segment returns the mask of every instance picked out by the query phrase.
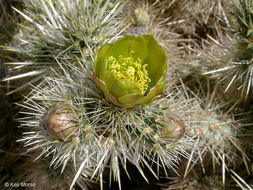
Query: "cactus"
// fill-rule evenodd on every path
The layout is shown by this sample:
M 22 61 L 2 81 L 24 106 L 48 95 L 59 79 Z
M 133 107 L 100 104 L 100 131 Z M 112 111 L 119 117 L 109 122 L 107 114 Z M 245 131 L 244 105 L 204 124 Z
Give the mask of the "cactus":
M 25 18 L 30 25 L 21 26 L 23 36 L 16 36 L 20 46 L 13 48 L 28 56 L 32 61 L 47 62 L 54 61 L 54 57 L 58 58 L 71 59 L 71 54 L 80 55 L 80 49 L 87 58 L 93 55 L 96 48 L 108 41 L 117 38 L 118 34 L 120 31 L 120 21 L 117 21 L 117 16 L 120 12 L 122 8 L 122 1 L 111 1 L 107 2 L 103 1 L 87 1 L 81 0 L 73 2 L 67 1 L 49 0 L 51 1 L 38 1 L 30 0 L 24 2 L 26 9 L 22 11 L 15 8 L 14 9 Z
M 71 2 L 66 0 L 63 1 L 57 0 L 44 1 L 30 0 L 24 2 L 24 10 L 22 11 L 14 7 L 12 8 L 21 15 L 26 21 L 19 25 L 21 32 L 15 36 L 15 39 L 7 46 L 1 46 L 4 50 L 17 53 L 22 56 L 23 60 L 16 61 L 8 64 L 13 66 L 12 69 L 17 71 L 12 74 L 13 76 L 6 78 L 5 81 L 15 80 L 25 78 L 32 77 L 17 89 L 15 91 L 22 89 L 28 86 L 28 83 L 32 83 L 41 80 L 43 75 L 48 74 L 50 66 L 51 67 L 57 66 L 56 58 L 60 60 L 73 60 L 75 56 L 82 56 L 86 59 L 94 60 L 94 55 L 100 46 L 107 42 L 109 42 L 120 37 L 122 21 L 119 19 L 119 15 L 125 5 L 124 1 L 104 1 L 80 0 Z M 20 67 L 22 67 L 21 75 L 20 73 Z
M 230 185 L 231 178 L 227 178 L 227 173 L 230 173 L 231 169 L 236 167 L 240 163 L 244 163 L 244 169 L 248 171 L 248 165 L 249 157 L 246 152 L 247 148 L 245 147 L 246 139 L 242 136 L 247 136 L 248 132 L 244 130 L 244 126 L 248 126 L 252 124 L 246 120 L 247 113 L 242 111 L 238 112 L 235 108 L 232 110 L 228 103 L 226 103 L 219 95 L 217 84 L 215 87 L 215 81 L 208 81 L 208 82 L 199 80 L 198 84 L 194 86 L 190 86 L 188 89 L 193 96 L 196 96 L 192 90 L 198 90 L 199 101 L 200 101 L 199 107 L 196 107 L 193 118 L 196 120 L 191 123 L 191 127 L 185 132 L 190 136 L 195 136 L 197 153 L 196 158 L 197 162 L 192 165 L 188 162 L 185 168 L 184 177 L 186 177 L 190 172 L 198 167 L 196 163 L 199 163 L 202 168 L 202 173 L 210 175 L 210 172 L 221 175 L 223 186 L 226 186 L 226 179 Z M 194 153 L 190 154 L 194 157 Z
M 217 164 L 221 164 L 224 173 L 226 168 L 230 165 L 234 165 L 237 159 L 241 159 L 245 161 L 248 159 L 243 148 L 242 147 L 242 143 L 238 137 L 239 130 L 240 124 L 232 118 L 225 114 L 221 114 L 217 106 L 215 111 L 211 108 L 203 110 L 199 110 L 200 112 L 196 112 L 198 115 L 199 121 L 193 124 L 192 129 L 191 127 L 190 132 L 198 137 L 198 145 L 204 149 L 204 152 L 200 151 L 199 156 L 200 161 L 204 160 L 205 156 L 200 154 L 207 154 L 213 164 L 214 172 Z M 201 164 L 207 164 L 207 159 Z M 225 176 L 225 174 L 222 175 Z
M 15 25 L 19 18 L 15 12 L 11 10 L 11 6 L 16 6 L 21 8 L 21 2 L 20 2 L 17 0 L 12 0 L 8 1 L 6 0 L 2 0 L 0 3 L 0 40 L 1 40 L 0 44 L 3 45 L 7 42 L 10 41 L 14 34 Z
M 13 40 L 14 36 L 17 32 L 17 24 L 20 20 L 20 19 L 19 15 L 12 10 L 11 7 L 11 6 L 15 6 L 20 8 L 18 9 L 22 9 L 22 1 L 16 0 L 2 0 L 0 3 L 0 46 L 4 46 L 8 45 L 9 42 Z M 1 47 L 0 50 L 0 62 L 3 61 L 16 61 L 16 59 L 14 59 L 18 56 L 13 56 L 7 52 L 5 52 Z
M 26 131 L 21 141 L 28 147 L 28 151 L 41 150 L 38 159 L 44 155 L 51 154 L 53 157 L 50 164 L 56 168 L 62 166 L 63 172 L 67 163 L 72 162 L 76 164 L 81 162 L 80 167 L 77 172 L 76 177 L 71 186 L 82 172 L 87 170 L 91 171 L 88 176 L 92 178 L 99 177 L 102 188 L 103 172 L 109 165 L 111 178 L 119 182 L 119 189 L 121 186 L 120 172 L 125 172 L 120 170 L 121 165 L 127 173 L 126 166 L 128 162 L 134 165 L 139 171 L 146 181 L 147 180 L 143 171 L 144 166 L 148 168 L 156 177 L 159 173 L 153 171 L 152 165 L 156 164 L 158 168 L 162 167 L 166 173 L 167 168 L 171 168 L 175 171 L 175 166 L 181 158 L 179 156 L 188 157 L 187 149 L 195 142 L 189 137 L 184 135 L 184 130 L 190 121 L 186 117 L 191 111 L 197 102 L 189 99 L 184 95 L 183 90 L 179 87 L 172 88 L 167 86 L 165 90 L 165 96 L 161 99 L 142 107 L 135 107 L 131 108 L 119 107 L 106 99 L 103 94 L 97 87 L 89 68 L 82 67 L 79 59 L 75 64 L 66 63 L 62 71 L 54 71 L 54 75 L 46 78 L 44 82 L 34 88 L 33 93 L 23 105 L 26 110 L 21 113 L 29 115 L 21 119 L 22 125 Z
M 164 174 L 167 179 L 174 175 L 181 175 L 176 179 L 170 180 L 168 189 L 219 188 L 223 189 L 232 187 L 251 188 L 249 180 L 243 179 L 247 174 L 251 148 L 245 148 L 243 144 L 249 141 L 251 134 L 247 130 L 251 126 L 249 114 L 243 114 L 250 109 L 229 104 L 232 100 L 225 97 L 218 91 L 226 85 L 225 89 L 240 92 L 245 99 L 249 99 L 251 82 L 251 14 L 252 0 L 228 1 L 220 0 L 209 1 L 203 0 L 127 0 L 79 0 L 75 1 L 63 0 L 26 0 L 23 8 L 12 7 L 23 19 L 19 24 L 19 30 L 8 43 L 1 43 L 1 48 L 8 71 L 1 69 L 1 76 L 6 83 L 19 87 L 10 90 L 9 94 L 23 89 L 24 99 L 20 102 L 15 101 L 20 107 L 19 120 L 21 127 L 5 135 L 6 127 L 0 129 L 3 137 L 0 141 L 0 150 L 6 150 L 9 135 L 15 134 L 14 139 L 24 147 L 10 148 L 12 155 L 0 155 L 3 160 L 0 166 L 5 170 L 4 163 L 12 164 L 18 171 L 19 175 L 10 180 L 37 184 L 35 189 L 44 189 L 46 183 L 53 189 L 90 189 L 90 184 L 96 188 L 113 188 L 115 183 L 119 189 L 124 189 L 124 175 L 133 180 L 137 175 L 136 170 L 146 183 L 153 182 L 149 175 L 158 180 Z M 218 74 L 219 83 L 215 77 L 210 84 L 202 84 L 207 78 L 204 74 Z M 19 164 L 15 157 L 23 152 L 21 159 L 24 164 Z M 23 171 L 32 161 L 34 167 Z M 234 2 L 233 14 L 227 13 Z M 231 93 L 232 97 L 239 101 L 236 93 Z M 8 180 L 10 176 L 4 175 Z
M 234 18 L 231 22 L 230 33 L 231 31 L 229 43 L 234 45 L 230 49 L 230 53 L 227 53 L 227 56 L 229 56 L 229 60 L 222 60 L 223 67 L 206 72 L 203 74 L 214 74 L 219 77 L 219 82 L 224 86 L 225 84 L 225 92 L 230 90 L 234 93 L 239 90 L 241 98 L 237 101 L 247 100 L 248 98 L 251 99 L 252 95 L 252 81 L 252 70 L 251 66 L 252 56 L 252 38 L 251 33 L 253 13 L 252 12 L 253 0 L 241 0 L 239 1 L 233 1 L 232 16 L 233 14 Z M 226 47 L 226 43 L 222 46 Z

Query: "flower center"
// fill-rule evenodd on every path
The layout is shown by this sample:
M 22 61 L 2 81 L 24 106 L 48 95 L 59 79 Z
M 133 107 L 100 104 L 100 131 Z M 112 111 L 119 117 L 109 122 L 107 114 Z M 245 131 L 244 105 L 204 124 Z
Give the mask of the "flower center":
M 140 59 L 135 60 L 131 57 L 124 57 L 120 55 L 118 60 L 117 61 L 115 57 L 111 56 L 107 58 L 108 66 L 108 70 L 113 73 L 114 77 L 119 80 L 125 79 L 135 83 L 137 85 L 143 95 L 148 89 L 148 85 L 151 80 L 148 76 L 148 73 L 146 69 L 147 64 L 142 64 Z

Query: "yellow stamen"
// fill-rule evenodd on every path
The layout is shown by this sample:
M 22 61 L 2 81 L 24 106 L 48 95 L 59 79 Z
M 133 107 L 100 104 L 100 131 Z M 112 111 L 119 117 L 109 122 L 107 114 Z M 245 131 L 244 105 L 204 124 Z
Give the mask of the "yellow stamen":
M 142 94 L 143 94 L 147 91 L 148 87 L 148 85 L 151 80 L 148 76 L 148 73 L 146 69 L 147 64 L 142 64 L 141 60 L 139 58 L 135 60 L 131 57 L 127 57 L 119 56 L 119 57 L 118 61 L 115 57 L 111 56 L 107 58 L 108 66 L 108 70 L 112 72 L 115 78 L 119 80 L 126 79 L 130 81 L 135 83 L 139 88 Z

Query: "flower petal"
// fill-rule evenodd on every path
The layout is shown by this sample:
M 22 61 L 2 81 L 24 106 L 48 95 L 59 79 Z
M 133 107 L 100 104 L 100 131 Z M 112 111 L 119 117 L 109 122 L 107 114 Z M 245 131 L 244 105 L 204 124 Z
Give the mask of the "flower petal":
M 162 97 L 163 96 L 159 96 L 163 94 L 163 89 L 165 85 L 165 81 L 163 77 L 162 79 L 160 79 L 158 83 L 152 88 L 150 90 L 146 95 L 147 96 L 144 96 L 137 101 L 137 104 L 141 105 L 145 105 L 149 103 L 155 101 L 153 100 L 158 99 Z
M 147 65 L 146 69 L 148 70 L 148 73 L 151 80 L 150 84 L 150 87 L 155 85 L 160 78 L 167 72 L 167 56 L 165 52 L 157 42 L 153 36 L 149 36 L 149 39 L 147 47 L 148 51 L 149 52 L 145 61 L 144 61 Z
M 118 98 L 118 101 L 126 107 L 132 107 L 136 105 L 137 105 L 138 100 L 142 97 L 140 94 L 134 93 L 132 94 L 128 94 L 124 96 Z
M 138 37 L 132 36 L 128 36 L 120 40 L 118 40 L 108 52 L 107 56 L 112 56 L 116 58 L 117 60 L 120 55 L 124 57 L 128 57 L 130 56 L 134 58 L 135 59 L 141 59 L 142 61 L 147 57 L 148 51 L 146 47 L 147 45 L 146 37 L 144 37 L 149 35 L 143 35 L 145 36 Z
M 106 64 L 105 57 L 108 51 L 112 46 L 111 44 L 106 44 L 108 45 L 104 45 L 99 51 L 95 61 L 94 68 L 95 73 L 96 77 L 103 80 L 105 77 L 106 69 L 107 65 Z
M 115 97 L 120 97 L 125 95 L 134 93 L 141 94 L 141 92 L 138 86 L 133 82 L 126 80 L 118 80 L 114 82 L 113 81 L 112 85 L 110 85 L 109 89 L 112 95 L 117 96 Z

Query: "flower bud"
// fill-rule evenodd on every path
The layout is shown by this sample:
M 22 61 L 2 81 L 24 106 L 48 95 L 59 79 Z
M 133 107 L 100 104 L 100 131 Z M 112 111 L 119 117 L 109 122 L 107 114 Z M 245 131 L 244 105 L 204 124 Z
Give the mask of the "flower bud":
M 62 105 L 59 104 L 54 107 L 50 109 L 46 117 L 46 128 L 49 133 L 62 140 L 71 140 L 72 138 L 77 136 L 76 132 L 77 122 L 76 116 L 75 114 L 69 105 L 66 104 Z
M 160 119 L 158 123 L 162 126 L 161 135 L 164 138 L 175 139 L 179 139 L 184 135 L 185 131 L 185 126 L 182 120 L 173 118 L 167 118 L 165 119 Z

